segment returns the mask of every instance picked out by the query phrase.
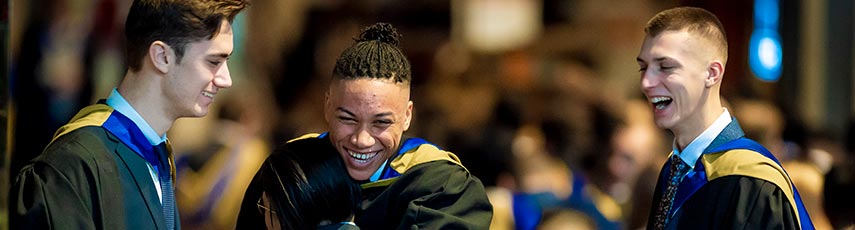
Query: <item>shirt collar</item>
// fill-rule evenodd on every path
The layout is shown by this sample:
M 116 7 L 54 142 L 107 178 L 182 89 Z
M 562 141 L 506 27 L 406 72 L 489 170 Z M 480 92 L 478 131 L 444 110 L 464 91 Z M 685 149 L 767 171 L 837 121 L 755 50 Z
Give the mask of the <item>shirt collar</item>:
M 732 120 L 731 116 L 726 108 L 724 108 L 722 114 L 716 119 L 712 125 L 708 127 L 697 137 L 689 143 L 683 151 L 680 151 L 675 140 L 672 145 L 674 154 L 678 156 L 693 169 L 697 160 L 701 155 L 704 149 L 706 149 L 713 141 L 727 126 Z
M 140 128 L 140 129 L 147 139 L 152 145 L 158 145 L 166 140 L 166 133 L 162 136 L 158 136 L 158 134 L 121 95 L 114 87 L 106 102 L 107 105 L 113 108 L 118 112 L 124 115 L 134 122 L 135 125 Z
M 386 167 L 386 163 L 388 162 L 388 158 L 375 172 L 369 179 L 370 182 L 374 182 L 380 179 L 381 176 L 384 168 Z

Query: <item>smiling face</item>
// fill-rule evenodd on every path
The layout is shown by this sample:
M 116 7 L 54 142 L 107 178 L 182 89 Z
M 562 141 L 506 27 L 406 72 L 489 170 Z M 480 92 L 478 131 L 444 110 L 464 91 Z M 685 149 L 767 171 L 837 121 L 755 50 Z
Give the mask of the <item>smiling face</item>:
M 202 117 L 208 113 L 210 105 L 219 89 L 230 87 L 232 83 L 227 63 L 228 58 L 231 54 L 233 49 L 233 36 L 231 24 L 227 21 L 223 20 L 217 34 L 210 40 L 204 39 L 194 42 L 187 43 L 181 61 L 170 63 L 171 67 L 166 79 L 163 83 L 164 95 L 171 104 L 166 110 L 176 117 Z
M 689 32 L 683 31 L 665 31 L 653 37 L 649 36 L 645 37 L 641 50 L 637 58 L 641 74 L 641 87 L 653 109 L 654 122 L 661 128 L 673 131 L 681 144 L 688 144 L 679 139 L 682 134 L 688 135 L 689 141 L 702 132 L 722 112 L 718 96 L 718 89 L 724 67 L 721 61 L 714 59 L 715 52 L 709 42 L 694 36 Z
M 329 134 L 331 142 L 344 160 L 348 172 L 351 178 L 358 180 L 367 180 L 385 161 L 396 153 L 400 144 L 402 135 L 409 127 L 412 114 L 413 104 L 409 99 L 409 86 L 403 83 L 395 83 L 389 80 L 362 78 L 355 79 L 333 80 L 327 95 L 325 107 L 325 118 L 330 128 Z

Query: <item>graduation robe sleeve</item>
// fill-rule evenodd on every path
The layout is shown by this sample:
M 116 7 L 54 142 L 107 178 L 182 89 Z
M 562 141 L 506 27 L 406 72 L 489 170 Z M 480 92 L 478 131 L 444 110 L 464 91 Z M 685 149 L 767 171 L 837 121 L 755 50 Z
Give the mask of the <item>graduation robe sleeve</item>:
M 10 202 L 9 219 L 11 229 L 118 229 L 125 228 L 122 221 L 113 220 L 117 218 L 105 219 L 100 210 L 108 210 L 122 202 L 123 198 L 113 192 L 119 181 L 104 174 L 113 174 L 116 170 L 112 160 L 101 154 L 90 154 L 101 150 L 102 143 L 98 141 L 97 135 L 89 135 L 94 128 L 74 133 L 71 137 L 57 140 L 56 144 L 48 148 L 43 154 L 27 165 L 18 173 L 9 195 Z M 104 182 L 114 186 L 104 186 Z
M 464 168 L 450 161 L 438 160 L 413 166 L 388 186 L 363 188 L 364 198 L 360 212 L 356 216 L 356 224 L 364 229 L 488 229 L 492 216 L 492 207 L 487 198 L 485 190 L 481 182 Z
M 86 204 L 91 203 L 91 197 L 87 195 L 82 195 L 80 191 L 72 185 L 66 175 L 47 164 L 39 163 L 24 167 L 17 178 L 10 195 L 12 199 L 14 209 L 10 210 L 10 224 L 12 228 L 41 229 L 95 229 L 90 209 Z

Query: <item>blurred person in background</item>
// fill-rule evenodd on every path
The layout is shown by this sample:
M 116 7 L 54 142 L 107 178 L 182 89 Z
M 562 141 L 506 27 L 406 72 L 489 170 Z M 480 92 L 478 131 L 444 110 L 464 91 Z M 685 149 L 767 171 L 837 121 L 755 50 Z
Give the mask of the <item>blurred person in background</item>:
M 189 120 L 183 120 L 175 125 L 169 133 L 171 139 L 176 141 L 175 150 L 177 180 L 176 187 L 176 198 L 182 219 L 182 226 L 186 229 L 230 229 L 234 228 L 242 200 L 248 185 L 266 157 L 270 154 L 271 148 L 268 140 L 271 132 L 270 117 L 264 108 L 269 108 L 269 97 L 265 97 L 253 81 L 245 81 L 218 96 L 217 113 L 209 115 L 202 119 L 193 119 L 202 123 L 185 123 Z M 194 146 L 187 146 L 187 143 L 202 142 Z
M 140 0 L 133 3 L 126 20 L 125 33 L 128 70 L 119 86 L 115 88 L 107 99 L 83 109 L 67 124 L 58 129 L 52 141 L 41 154 L 20 170 L 11 189 L 9 218 L 11 229 L 41 229 L 58 228 L 81 229 L 118 229 L 139 228 L 180 229 L 178 214 L 175 208 L 173 189 L 174 172 L 170 147 L 165 134 L 179 117 L 205 117 L 218 90 L 232 86 L 227 61 L 233 46 L 232 20 L 248 3 L 239 0 L 205 1 L 150 1 Z
M 731 228 L 764 229 L 769 228 L 810 229 L 814 227 L 797 190 L 780 164 L 770 152 L 760 144 L 746 138 L 738 123 L 722 105 L 720 91 L 727 61 L 727 41 L 722 24 L 715 15 L 701 8 L 689 7 L 677 7 L 660 12 L 648 21 L 643 42 L 637 60 L 641 77 L 640 81 L 641 89 L 652 108 L 654 121 L 659 128 L 670 130 L 674 134 L 673 151 L 661 171 L 653 199 L 651 214 L 648 219 L 648 229 L 708 229 Z
M 336 151 L 326 140 L 318 138 L 310 138 L 282 145 L 273 151 L 265 161 L 253 180 L 253 186 L 247 189 L 244 199 L 248 206 L 242 208 L 235 229 L 359 229 L 353 221 L 360 199 L 360 186 L 346 175 L 346 168 L 343 160 Z
M 326 96 L 324 117 L 331 131 L 320 134 L 307 134 L 289 143 L 294 144 L 315 139 L 321 139 L 337 151 L 345 163 L 349 177 L 362 186 L 362 201 L 355 215 L 355 224 L 366 229 L 404 229 L 417 228 L 440 229 L 444 228 L 483 229 L 488 228 L 492 214 L 492 207 L 487 199 L 484 187 L 478 179 L 467 171 L 453 153 L 442 150 L 423 139 L 403 136 L 403 132 L 409 128 L 413 112 L 413 103 L 410 99 L 411 74 L 409 61 L 398 47 L 401 36 L 391 24 L 377 23 L 364 29 L 354 44 L 343 51 L 336 62 Z M 244 199 L 241 209 L 252 209 L 255 201 Z M 261 217 L 246 217 L 254 220 Z
M 560 135 L 547 136 L 545 130 L 552 129 L 555 124 L 546 121 L 542 126 L 524 125 L 518 129 L 513 141 L 513 154 L 512 165 L 508 176 L 501 179 L 501 186 L 489 187 L 488 195 L 495 208 L 495 216 L 491 229 L 537 229 L 562 225 L 575 226 L 586 226 L 596 229 L 622 229 L 622 211 L 618 203 L 591 182 L 585 172 L 570 166 L 554 153 L 555 141 L 561 139 Z M 553 130 L 550 134 L 560 133 Z M 574 218 L 561 219 L 570 216 Z
M 19 47 L 20 51 L 13 61 L 10 73 L 9 91 L 13 101 L 14 121 L 11 125 L 12 131 L 10 174 L 14 176 L 24 165 L 37 156 L 50 141 L 55 131 L 69 120 L 79 110 L 91 103 L 94 77 L 86 73 L 87 45 L 94 41 L 88 38 L 88 31 L 98 32 L 89 27 L 97 22 L 87 16 L 90 12 L 80 12 L 66 10 L 72 6 L 85 7 L 92 7 L 91 2 L 81 2 L 66 0 L 58 1 L 33 1 L 27 4 L 40 7 L 31 7 Z M 97 9 L 100 14 L 107 9 Z

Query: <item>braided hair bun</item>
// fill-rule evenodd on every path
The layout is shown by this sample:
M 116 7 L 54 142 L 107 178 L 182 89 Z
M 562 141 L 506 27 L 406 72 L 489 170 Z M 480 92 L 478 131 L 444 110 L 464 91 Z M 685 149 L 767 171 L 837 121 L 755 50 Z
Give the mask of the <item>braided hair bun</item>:
M 393 45 L 394 46 L 398 46 L 401 37 L 402 37 L 392 25 L 388 23 L 377 23 L 362 30 L 359 38 L 355 39 L 357 42 L 374 41 L 374 40 Z
M 391 24 L 387 23 L 376 23 L 363 29 L 353 45 L 344 50 L 337 60 L 333 73 L 334 78 L 339 79 L 356 79 L 360 78 L 381 79 L 390 79 L 397 83 L 402 83 L 409 84 L 411 80 L 411 67 L 407 58 L 398 46 L 400 41 L 401 36 Z

